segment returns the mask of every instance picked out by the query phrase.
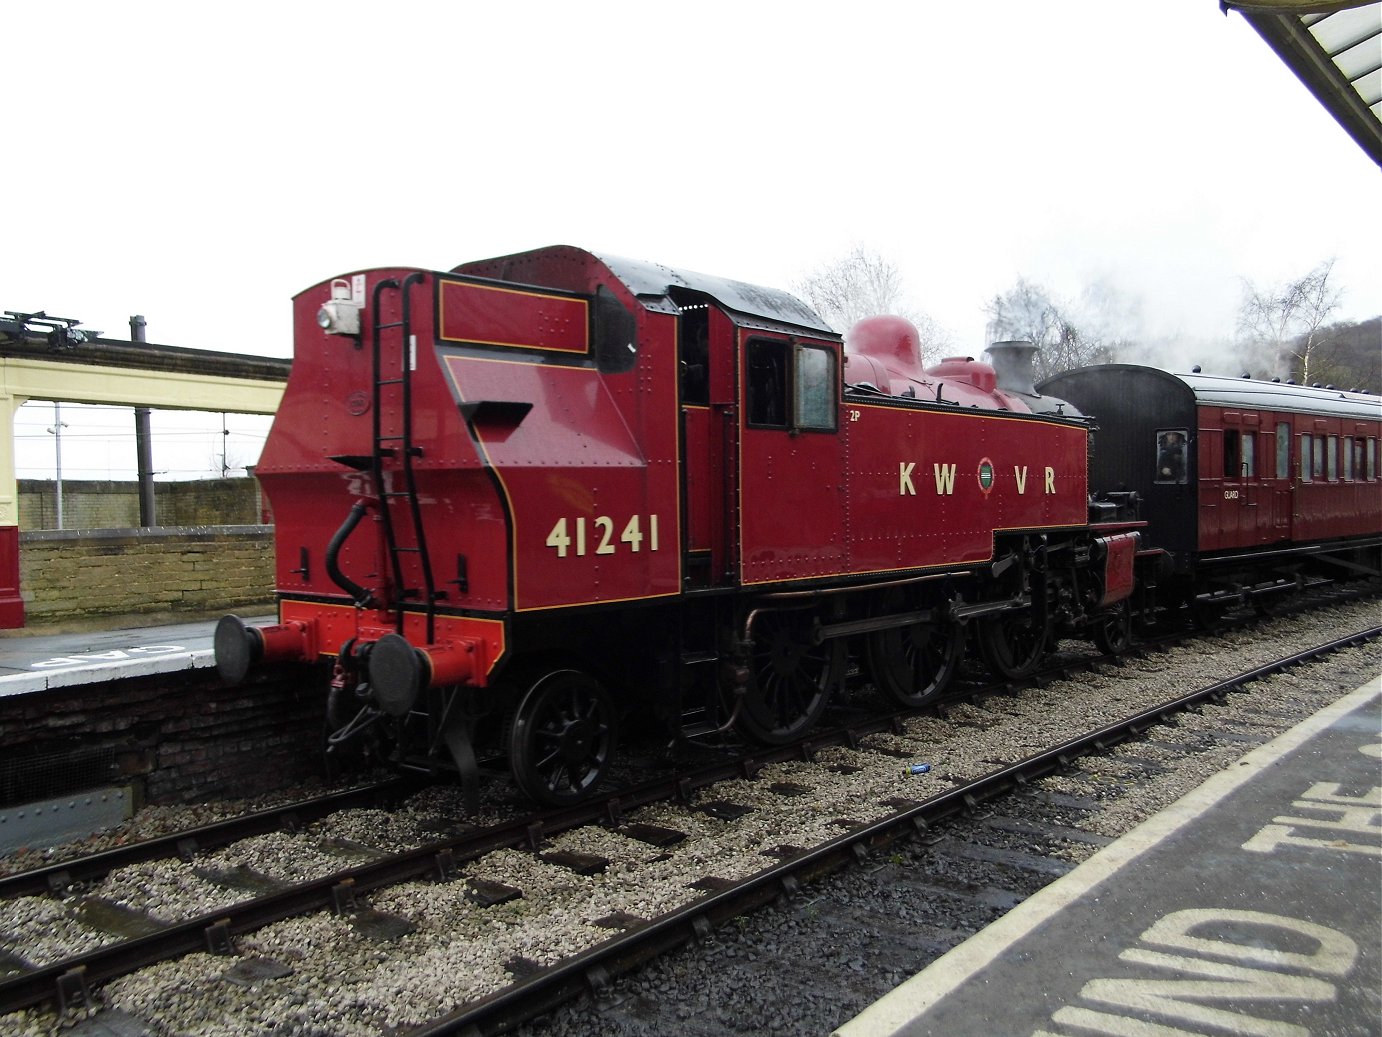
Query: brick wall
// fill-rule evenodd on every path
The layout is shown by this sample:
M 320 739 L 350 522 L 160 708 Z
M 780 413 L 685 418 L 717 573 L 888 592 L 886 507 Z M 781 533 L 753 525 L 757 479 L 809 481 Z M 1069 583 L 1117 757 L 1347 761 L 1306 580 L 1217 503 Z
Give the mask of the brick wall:
M 20 577 L 27 627 L 81 627 L 132 615 L 175 620 L 241 609 L 272 612 L 274 576 L 272 527 L 262 526 L 199 526 L 182 528 L 93 529 L 20 533 Z
M 225 687 L 213 669 L 201 669 L 0 698 L 0 802 L 28 802 L 68 791 L 63 785 L 118 784 L 130 779 L 142 785 L 145 798 L 154 803 L 192 802 L 218 796 L 241 797 L 292 786 L 324 774 L 322 747 L 326 681 L 317 670 L 299 665 L 258 669 L 239 687 Z M 92 776 L 91 760 L 99 761 L 104 774 Z
M 195 526 L 252 524 L 261 523 L 263 502 L 257 480 L 250 477 L 154 483 L 156 526 Z M 62 480 L 63 528 L 70 530 L 138 527 L 140 520 L 138 483 L 125 481 Z M 56 482 L 49 480 L 19 480 L 19 526 L 22 531 L 57 530 Z

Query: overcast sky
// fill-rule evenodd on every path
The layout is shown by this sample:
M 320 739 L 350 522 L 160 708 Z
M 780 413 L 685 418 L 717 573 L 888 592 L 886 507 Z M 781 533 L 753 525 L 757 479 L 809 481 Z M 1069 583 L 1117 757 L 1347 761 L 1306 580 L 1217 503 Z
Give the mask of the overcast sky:
M 291 295 L 339 273 L 393 263 L 445 270 L 463 261 L 560 242 L 782 288 L 859 244 L 879 252 L 901 269 L 914 304 L 949 329 L 962 352 L 983 350 L 984 303 L 1023 275 L 1071 298 L 1095 280 L 1141 299 L 1147 335 L 1207 341 L 1232 335 L 1242 280 L 1282 282 L 1334 256 L 1344 318 L 1382 313 L 1382 193 L 1377 169 L 1238 14 L 1222 15 L 1215 0 L 1106 0 L 955 2 L 442 3 L 238 3 L 10 3 L 0 12 L 4 63 L 0 309 L 48 311 L 124 339 L 130 313 L 146 314 L 151 342 L 289 356 Z

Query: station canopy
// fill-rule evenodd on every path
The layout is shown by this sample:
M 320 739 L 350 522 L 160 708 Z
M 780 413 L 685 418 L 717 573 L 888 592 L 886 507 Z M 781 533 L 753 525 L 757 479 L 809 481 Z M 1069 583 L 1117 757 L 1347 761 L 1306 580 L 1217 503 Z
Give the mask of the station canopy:
M 1239 12 L 1376 164 L 1382 167 L 1382 3 L 1348 0 L 1221 0 L 1221 8 Z

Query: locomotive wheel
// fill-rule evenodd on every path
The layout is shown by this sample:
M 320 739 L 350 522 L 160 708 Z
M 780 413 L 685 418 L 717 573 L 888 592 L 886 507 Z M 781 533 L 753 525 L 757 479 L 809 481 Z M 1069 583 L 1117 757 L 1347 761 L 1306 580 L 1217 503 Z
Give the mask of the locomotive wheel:
M 981 653 L 987 665 L 998 676 L 1008 680 L 1023 680 L 1037 669 L 1047 647 L 1049 628 L 1035 621 L 1030 611 L 1000 613 L 980 621 L 978 631 Z
M 755 626 L 749 683 L 739 715 L 738 725 L 749 737 L 766 744 L 785 744 L 803 736 L 818 721 L 842 672 L 844 659 L 843 643 L 835 639 L 816 645 L 811 635 L 810 613 L 783 613 L 767 612 L 760 616 Z
M 875 686 L 891 700 L 904 708 L 918 708 L 935 699 L 944 691 L 957 671 L 964 652 L 964 631 L 961 625 L 954 623 L 931 624 L 919 623 L 908 627 L 877 631 L 869 636 L 866 644 L 868 664 Z
M 1093 629 L 1093 639 L 1096 646 L 1105 654 L 1112 656 L 1120 655 L 1130 647 L 1132 640 L 1131 607 L 1126 600 L 1119 603 L 1115 612 L 1097 622 Z
M 510 764 L 514 780 L 522 791 L 539 803 L 557 806 L 578 802 L 593 792 L 605 775 L 614 752 L 617 730 L 615 700 L 595 679 L 577 670 L 555 670 L 538 679 L 521 698 L 510 721 L 508 737 Z

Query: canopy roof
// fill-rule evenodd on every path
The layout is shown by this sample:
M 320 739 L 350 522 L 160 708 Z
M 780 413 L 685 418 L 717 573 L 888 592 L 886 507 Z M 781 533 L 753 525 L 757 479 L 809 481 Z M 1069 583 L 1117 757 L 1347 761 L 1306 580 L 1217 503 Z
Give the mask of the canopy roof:
M 1221 0 L 1222 9 L 1237 9 L 1374 162 L 1382 167 L 1382 3 L 1354 0 Z

